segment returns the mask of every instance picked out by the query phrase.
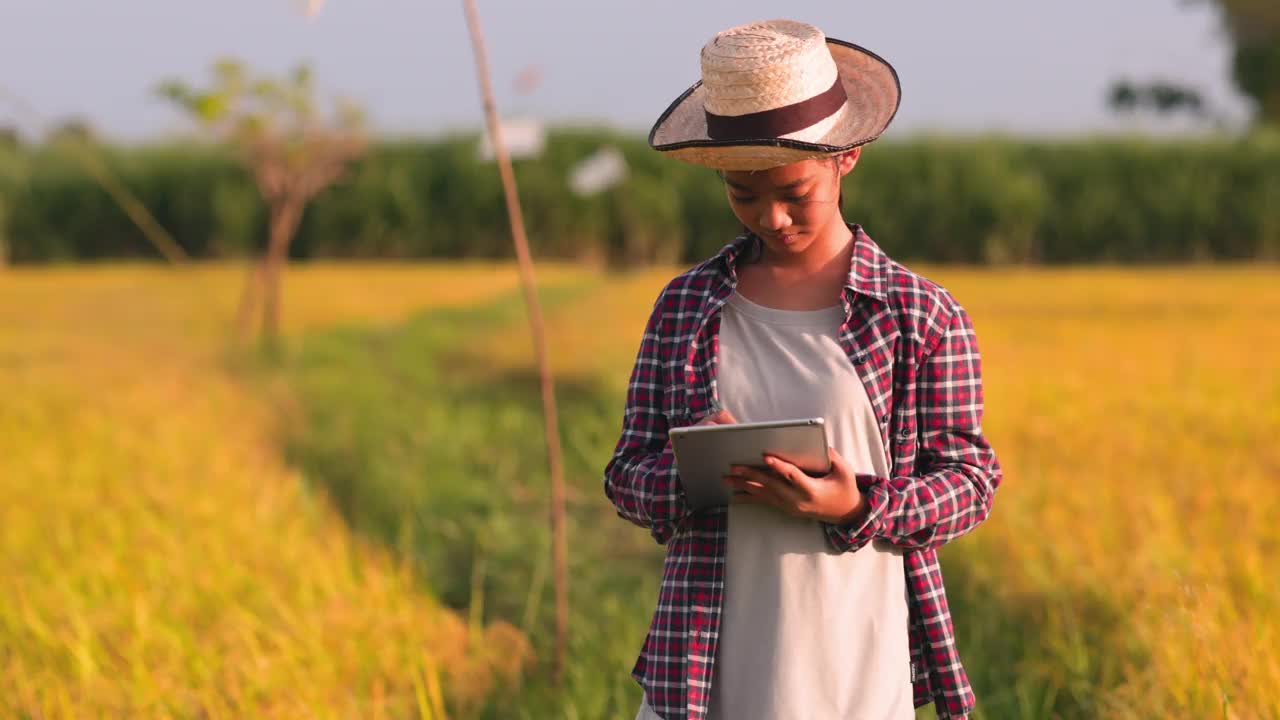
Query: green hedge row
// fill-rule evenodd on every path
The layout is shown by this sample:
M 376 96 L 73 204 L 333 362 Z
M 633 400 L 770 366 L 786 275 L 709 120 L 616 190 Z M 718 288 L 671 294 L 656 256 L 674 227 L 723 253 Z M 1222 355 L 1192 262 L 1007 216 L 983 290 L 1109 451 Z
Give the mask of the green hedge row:
M 1280 140 L 1269 135 L 1250 138 L 1188 141 L 1100 139 L 1042 142 L 1001 139 L 921 139 L 873 143 L 845 184 L 845 217 L 861 223 L 888 251 L 902 258 L 948 262 L 1129 262 L 1280 257 Z M 603 260 L 625 265 L 697 259 L 715 251 L 738 230 L 716 173 L 667 159 L 647 149 L 642 138 L 603 131 L 554 131 L 541 158 L 517 161 L 516 170 L 531 241 L 538 256 Z M 292 250 L 295 257 L 505 257 L 511 245 L 496 166 L 478 160 L 475 136 L 441 140 L 381 143 L 339 184 L 310 206 Z M 0 147 L 0 243 L 14 262 L 154 256 L 142 235 L 64 149 Z M 225 150 L 213 147 L 176 145 L 100 149 L 110 168 L 194 257 L 238 256 L 265 243 L 265 213 L 252 182 Z M 570 193 L 567 179 L 573 166 L 605 144 L 621 148 L 632 170 L 624 184 L 585 199 Z

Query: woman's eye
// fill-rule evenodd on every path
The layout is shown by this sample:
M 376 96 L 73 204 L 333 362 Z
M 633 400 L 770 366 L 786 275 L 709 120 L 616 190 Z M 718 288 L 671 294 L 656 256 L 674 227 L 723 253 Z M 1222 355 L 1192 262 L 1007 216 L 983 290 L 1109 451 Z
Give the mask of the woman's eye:
M 730 194 L 730 198 L 736 203 L 743 204 L 748 204 L 756 201 L 756 196 L 743 196 Z M 780 199 L 784 202 L 793 203 L 807 202 L 810 198 L 809 194 L 798 196 L 787 196 Z

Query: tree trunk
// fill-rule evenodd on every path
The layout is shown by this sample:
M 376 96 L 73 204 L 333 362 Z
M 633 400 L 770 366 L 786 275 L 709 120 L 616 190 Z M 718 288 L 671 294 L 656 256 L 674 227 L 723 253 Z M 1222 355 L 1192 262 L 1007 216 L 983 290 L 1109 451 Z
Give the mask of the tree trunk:
M 262 290 L 265 258 L 250 258 L 236 318 L 235 338 L 237 343 L 242 346 L 246 345 L 252 336 L 253 332 L 252 323 Z
M 7 207 L 0 204 L 0 270 L 8 266 L 10 253 L 8 237 L 6 231 Z
M 283 269 L 287 261 L 288 249 L 301 217 L 303 201 L 289 198 L 280 202 L 272 208 L 269 243 L 263 265 L 263 291 L 264 295 L 262 323 L 263 339 L 274 345 L 279 336 L 281 295 L 281 280 Z

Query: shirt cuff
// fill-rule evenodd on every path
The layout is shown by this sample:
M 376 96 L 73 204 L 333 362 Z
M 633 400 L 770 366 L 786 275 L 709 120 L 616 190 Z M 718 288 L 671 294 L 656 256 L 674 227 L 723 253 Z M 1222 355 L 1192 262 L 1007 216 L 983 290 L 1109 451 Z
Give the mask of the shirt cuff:
M 887 498 L 887 483 L 885 479 L 872 475 L 858 474 L 855 479 L 869 509 L 861 520 L 850 523 L 824 523 L 824 528 L 829 542 L 834 549 L 841 552 L 850 552 L 858 550 L 872 540 L 880 530 Z

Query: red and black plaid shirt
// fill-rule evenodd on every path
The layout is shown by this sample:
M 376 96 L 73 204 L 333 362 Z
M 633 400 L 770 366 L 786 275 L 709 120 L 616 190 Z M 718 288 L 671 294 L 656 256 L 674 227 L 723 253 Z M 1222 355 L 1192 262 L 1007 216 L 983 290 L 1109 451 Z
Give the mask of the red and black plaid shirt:
M 904 548 L 910 617 L 909 635 L 916 706 L 934 701 L 939 718 L 962 718 L 972 711 L 975 699 L 958 655 L 936 548 L 972 530 L 986 517 L 1002 475 L 997 459 L 981 430 L 983 407 L 979 351 L 969 316 L 944 288 L 895 263 L 856 225 L 851 225 L 856 244 L 842 298 L 846 318 L 839 339 L 865 386 L 880 422 L 881 435 L 892 456 L 891 478 L 859 474 L 856 481 L 869 504 L 869 515 L 855 527 L 823 523 L 830 545 L 852 553 L 878 537 Z M 665 719 L 702 720 L 706 713 L 722 608 L 727 527 L 725 507 L 692 512 L 686 504 L 668 438 L 668 429 L 689 425 L 720 409 L 715 373 L 721 308 L 736 286 L 735 262 L 748 244 L 744 234 L 712 258 L 670 281 L 657 300 L 643 336 L 629 385 L 620 440 L 605 470 L 605 492 L 622 517 L 647 529 L 667 549 L 657 609 L 632 674 L 646 692 L 650 705 Z

